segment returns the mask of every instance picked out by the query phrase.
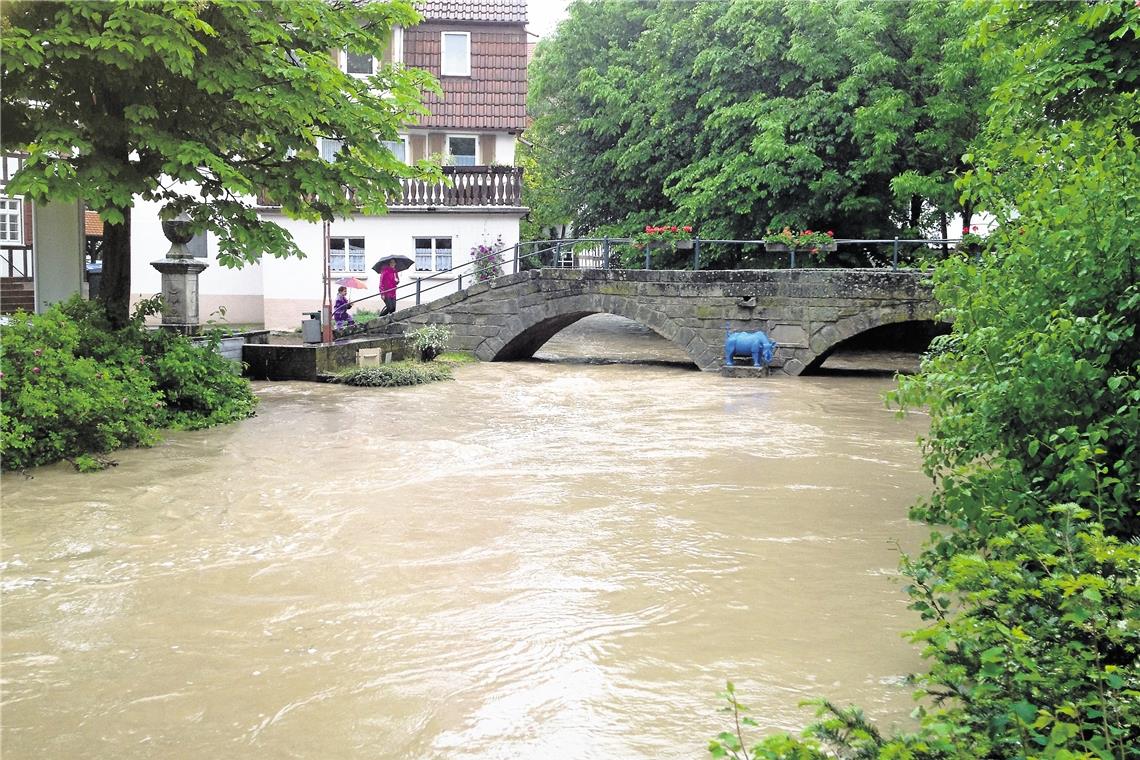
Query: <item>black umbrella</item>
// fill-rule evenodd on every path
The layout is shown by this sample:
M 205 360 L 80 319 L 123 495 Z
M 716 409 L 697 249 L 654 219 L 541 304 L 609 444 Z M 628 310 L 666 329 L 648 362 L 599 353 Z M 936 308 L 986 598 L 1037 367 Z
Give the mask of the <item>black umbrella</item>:
M 391 261 L 394 265 L 396 271 L 403 271 L 411 267 L 414 263 L 414 259 L 405 255 L 397 254 L 391 254 L 383 257 L 374 264 L 372 268 L 375 272 L 379 273 L 383 267 L 385 263 Z

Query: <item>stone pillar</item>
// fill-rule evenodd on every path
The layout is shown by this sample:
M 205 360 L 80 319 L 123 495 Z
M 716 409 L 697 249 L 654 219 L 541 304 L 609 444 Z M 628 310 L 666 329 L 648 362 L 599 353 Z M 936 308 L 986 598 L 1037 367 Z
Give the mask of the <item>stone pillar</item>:
M 183 215 L 176 219 L 162 222 L 163 232 L 172 245 L 165 258 L 150 264 L 162 274 L 161 280 L 163 304 L 161 326 L 189 335 L 196 334 L 199 328 L 199 299 L 198 276 L 208 265 L 192 256 L 185 246 L 193 236 L 189 219 Z

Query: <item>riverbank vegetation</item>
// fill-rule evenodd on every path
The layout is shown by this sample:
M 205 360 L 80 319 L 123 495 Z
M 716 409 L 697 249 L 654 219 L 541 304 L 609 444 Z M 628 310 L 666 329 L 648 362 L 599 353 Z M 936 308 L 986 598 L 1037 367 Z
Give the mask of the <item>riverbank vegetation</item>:
M 936 341 L 920 375 L 902 381 L 893 399 L 904 408 L 927 407 L 933 420 L 923 447 L 925 469 L 935 483 L 934 494 L 911 513 L 935 528 L 921 552 L 902 561 L 910 600 L 924 624 L 910 635 L 929 662 L 929 670 L 915 677 L 918 728 L 891 734 L 872 727 L 858 711 L 818 702 L 820 720 L 801 737 L 771 736 L 748 747 L 738 723 L 709 746 L 714 757 L 765 758 L 1140 758 L 1140 291 L 1140 96 L 1140 8 L 1129 2 L 994 4 L 965 33 L 963 52 L 1005 73 L 987 98 L 987 122 L 963 160 L 968 167 L 957 184 L 965 202 L 994 215 L 998 225 L 981 254 L 943 262 L 935 272 L 936 296 L 953 319 L 953 332 Z M 738 719 L 743 714 L 732 688 L 724 694 Z
M 354 386 L 375 387 L 393 387 L 417 385 L 452 379 L 452 371 L 449 364 L 441 362 L 400 361 L 373 367 L 359 367 L 343 371 L 335 375 L 333 382 Z
M 254 413 L 257 404 L 249 383 L 240 376 L 238 365 L 219 355 L 217 334 L 197 343 L 168 331 L 146 329 L 143 319 L 157 309 L 157 300 L 142 302 L 125 327 L 114 329 L 102 309 L 77 297 L 35 316 L 17 312 L 0 330 L 0 448 L 3 470 L 17 470 L 68 459 L 80 470 L 99 469 L 113 463 L 104 455 L 119 448 L 154 444 L 163 428 L 196 429 L 246 418 Z

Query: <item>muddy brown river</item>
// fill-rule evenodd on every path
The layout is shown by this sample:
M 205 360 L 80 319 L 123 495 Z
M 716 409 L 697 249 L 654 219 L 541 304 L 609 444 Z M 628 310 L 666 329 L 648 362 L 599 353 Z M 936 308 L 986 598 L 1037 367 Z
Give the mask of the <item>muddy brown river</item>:
M 890 377 L 728 379 L 670 364 L 584 363 L 611 354 L 644 360 L 677 359 L 662 342 L 632 327 L 611 325 L 559 334 L 532 363 L 461 365 L 453 382 L 401 389 L 361 389 L 305 383 L 258 383 L 260 413 L 246 422 L 206 431 L 171 433 L 155 448 L 119 452 L 117 468 L 86 476 L 59 465 L 2 478 L 2 688 L 0 750 L 4 758 L 705 758 L 708 738 L 730 726 L 716 695 L 730 678 L 764 731 L 796 730 L 812 718 L 797 702 L 816 695 L 861 704 L 882 727 L 906 723 L 913 704 L 904 677 L 922 662 L 900 633 L 917 625 L 895 575 L 899 546 L 913 550 L 927 530 L 905 519 L 908 506 L 928 490 L 914 440 L 927 426 L 922 415 L 899 420 L 881 402 Z

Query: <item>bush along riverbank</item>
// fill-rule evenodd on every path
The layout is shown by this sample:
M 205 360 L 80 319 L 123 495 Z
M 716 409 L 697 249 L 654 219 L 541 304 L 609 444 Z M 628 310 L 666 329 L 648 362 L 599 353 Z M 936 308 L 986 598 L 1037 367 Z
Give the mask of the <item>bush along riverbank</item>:
M 934 482 L 933 494 L 910 515 L 935 529 L 921 552 L 902 561 L 911 608 L 921 616 L 922 626 L 910 635 L 929 663 L 927 672 L 915 675 L 917 729 L 892 735 L 870 726 L 859 711 L 818 702 L 820 720 L 799 737 L 771 736 L 745 749 L 743 712 L 731 686 L 724 695 L 738 721 L 709 745 L 713 756 L 779 760 L 827 758 L 1140 759 L 1140 224 L 1140 168 L 1140 103 L 1135 90 L 1136 10 L 1132 3 L 1023 5 L 995 3 L 978 29 L 1005 30 L 974 41 L 989 62 L 1018 62 L 993 92 L 989 124 L 958 188 L 997 222 L 982 252 L 942 262 L 934 272 L 935 294 L 953 325 L 952 334 L 936 340 L 919 376 L 903 379 L 893 400 L 904 408 L 928 408 L 932 427 L 923 445 L 924 469 Z
M 162 429 L 198 429 L 243 419 L 255 413 L 257 400 L 236 364 L 219 355 L 217 334 L 197 343 L 169 331 L 146 329 L 144 319 L 158 310 L 157 298 L 141 303 L 125 328 L 112 329 L 98 304 L 75 298 L 37 315 L 17 313 L 0 330 L 0 460 L 4 470 L 17 470 L 67 460 L 80 470 L 97 470 L 115 463 L 105 455 L 117 449 L 155 444 Z

